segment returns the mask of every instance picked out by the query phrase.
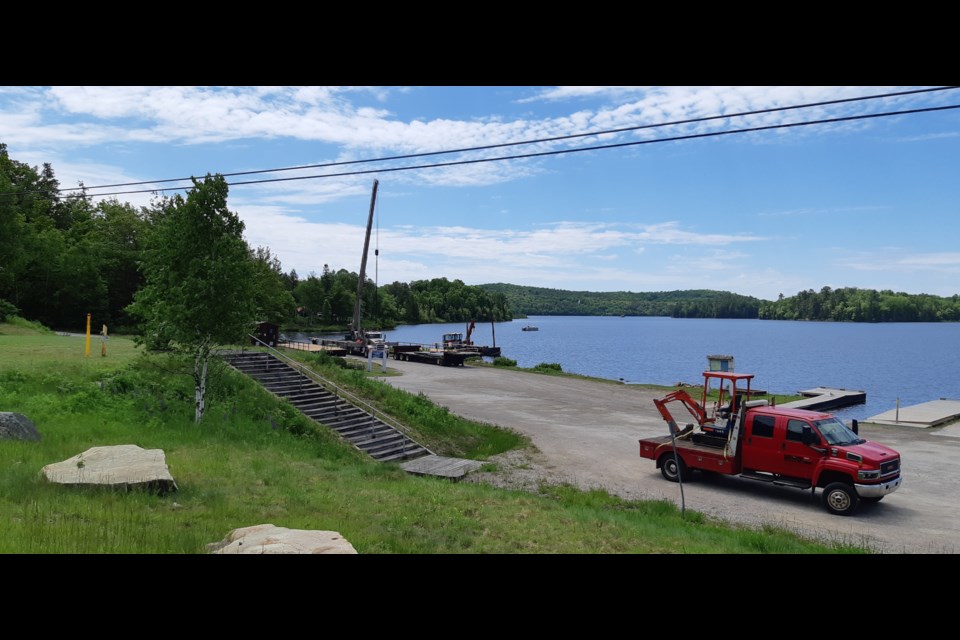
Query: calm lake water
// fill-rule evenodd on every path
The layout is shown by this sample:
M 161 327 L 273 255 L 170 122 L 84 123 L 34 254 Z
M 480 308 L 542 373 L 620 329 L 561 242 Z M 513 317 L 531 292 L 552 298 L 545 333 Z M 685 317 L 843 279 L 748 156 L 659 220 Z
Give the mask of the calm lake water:
M 503 356 L 516 360 L 520 367 L 532 367 L 540 363 L 559 363 L 565 372 L 628 382 L 672 385 L 681 382 L 701 384 L 708 354 L 733 355 L 735 371 L 755 374 L 752 387 L 776 393 L 791 393 L 820 386 L 866 391 L 866 403 L 834 412 L 843 420 L 864 419 L 895 408 L 898 398 L 901 407 L 941 398 L 960 399 L 960 323 L 893 323 L 875 324 L 709 319 L 677 319 L 658 317 L 533 316 L 504 323 L 477 323 L 472 338 L 476 345 L 500 345 Z M 400 326 L 387 332 L 387 341 L 431 344 L 440 341 L 444 332 L 465 332 L 465 323 Z M 539 331 L 521 331 L 527 324 L 537 326 Z

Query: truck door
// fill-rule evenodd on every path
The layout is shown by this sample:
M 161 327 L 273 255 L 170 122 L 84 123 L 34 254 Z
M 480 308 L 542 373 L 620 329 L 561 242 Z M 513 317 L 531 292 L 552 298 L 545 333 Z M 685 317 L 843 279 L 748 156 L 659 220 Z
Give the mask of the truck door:
M 812 479 L 816 453 L 807 445 L 802 443 L 802 432 L 804 426 L 811 426 L 806 421 L 797 419 L 787 419 L 785 436 L 780 445 L 783 460 L 782 475 L 808 480 Z
M 742 450 L 743 468 L 756 471 L 772 473 L 778 473 L 782 458 L 775 439 L 776 416 L 754 413 L 748 415 L 746 428 L 743 438 Z

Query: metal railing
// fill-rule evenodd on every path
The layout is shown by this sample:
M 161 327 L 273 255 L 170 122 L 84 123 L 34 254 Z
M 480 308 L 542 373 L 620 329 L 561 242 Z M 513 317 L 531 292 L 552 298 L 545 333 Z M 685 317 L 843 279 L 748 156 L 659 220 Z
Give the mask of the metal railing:
M 288 364 L 296 370 L 300 377 L 302 392 L 302 384 L 304 378 L 321 385 L 337 397 L 363 410 L 377 420 L 397 430 L 411 442 L 415 442 L 409 434 L 409 428 L 356 395 L 349 391 L 324 378 L 314 370 L 282 353 L 253 335 L 248 335 L 251 339 L 283 362 Z M 430 454 L 435 455 L 431 450 L 419 443 L 415 443 Z M 406 453 L 406 443 L 404 441 L 402 451 Z M 246 346 L 241 346 L 241 352 L 246 351 Z M 372 436 L 373 430 L 373 423 L 369 432 Z
M 296 350 L 307 351 L 311 351 L 310 347 L 312 343 L 303 341 L 294 341 L 286 340 L 282 342 L 283 346 Z M 282 344 L 279 341 L 278 344 Z

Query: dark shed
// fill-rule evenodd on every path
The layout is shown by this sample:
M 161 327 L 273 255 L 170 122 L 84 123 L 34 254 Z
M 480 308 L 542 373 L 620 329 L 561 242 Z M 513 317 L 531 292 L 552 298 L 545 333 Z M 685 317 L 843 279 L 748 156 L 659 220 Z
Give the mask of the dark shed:
M 251 339 L 251 343 L 255 346 L 259 345 L 258 340 L 272 347 L 276 347 L 279 339 L 279 325 L 264 321 L 257 323 L 256 328 L 253 334 L 257 340 Z

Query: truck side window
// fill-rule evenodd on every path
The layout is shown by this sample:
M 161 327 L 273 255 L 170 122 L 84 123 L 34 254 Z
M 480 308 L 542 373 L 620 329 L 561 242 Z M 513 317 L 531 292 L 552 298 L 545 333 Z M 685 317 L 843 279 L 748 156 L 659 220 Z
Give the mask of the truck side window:
M 752 428 L 752 436 L 767 437 L 772 438 L 774 433 L 775 416 L 758 415 L 753 417 Z
M 792 419 L 788 421 L 787 426 L 786 440 L 791 441 L 802 442 L 802 436 L 803 426 L 807 426 L 806 422 L 799 420 Z

